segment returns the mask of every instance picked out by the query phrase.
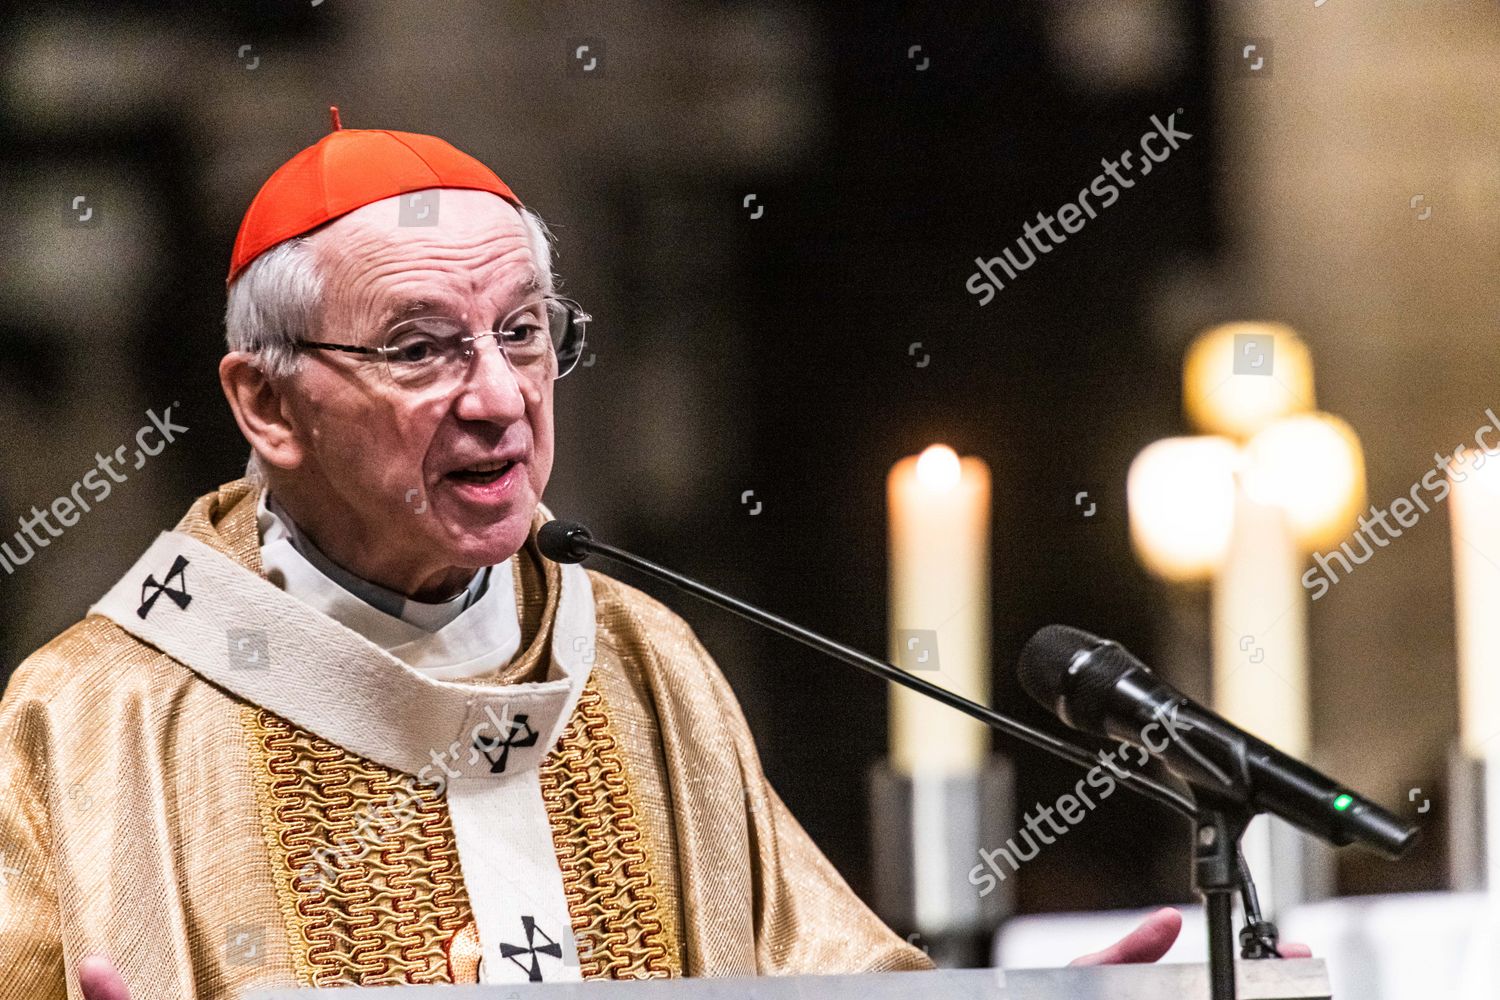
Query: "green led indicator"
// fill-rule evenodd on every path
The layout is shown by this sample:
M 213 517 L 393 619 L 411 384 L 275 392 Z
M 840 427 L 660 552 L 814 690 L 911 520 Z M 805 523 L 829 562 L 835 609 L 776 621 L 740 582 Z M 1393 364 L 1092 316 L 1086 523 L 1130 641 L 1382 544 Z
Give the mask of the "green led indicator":
M 1353 797 L 1346 793 L 1337 796 L 1333 801 L 1333 808 L 1338 811 L 1346 811 L 1353 803 Z

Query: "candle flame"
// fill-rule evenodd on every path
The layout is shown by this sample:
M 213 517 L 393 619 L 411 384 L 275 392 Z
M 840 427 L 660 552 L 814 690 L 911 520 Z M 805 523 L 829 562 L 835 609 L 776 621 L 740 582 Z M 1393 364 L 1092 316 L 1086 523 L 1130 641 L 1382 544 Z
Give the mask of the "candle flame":
M 916 465 L 916 475 L 919 482 L 925 487 L 932 490 L 950 490 L 959 483 L 961 476 L 960 458 L 951 447 L 941 444 L 929 445 L 919 456 Z
M 1358 437 L 1345 421 L 1326 413 L 1316 412 L 1285 417 L 1268 425 L 1249 441 L 1244 481 L 1247 492 L 1254 500 L 1283 507 L 1298 542 L 1313 550 L 1334 546 L 1356 528 L 1355 522 L 1365 501 L 1365 469 Z
M 1136 553 L 1147 569 L 1168 580 L 1181 582 L 1208 579 L 1222 568 L 1231 541 L 1235 510 L 1235 477 L 1240 455 L 1236 444 L 1225 437 L 1170 437 L 1150 444 L 1135 457 L 1127 475 L 1127 496 L 1131 535 Z
M 1203 432 L 1245 440 L 1275 419 L 1314 409 L 1313 371 L 1310 351 L 1293 329 L 1280 323 L 1242 322 L 1216 326 L 1196 338 L 1188 350 L 1184 368 L 1184 403 L 1189 420 Z

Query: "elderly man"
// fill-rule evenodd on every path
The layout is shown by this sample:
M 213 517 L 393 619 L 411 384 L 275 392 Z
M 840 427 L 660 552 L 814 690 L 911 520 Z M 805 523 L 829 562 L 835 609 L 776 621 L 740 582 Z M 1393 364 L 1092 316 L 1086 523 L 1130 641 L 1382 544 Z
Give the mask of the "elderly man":
M 0 707 L 0 996 L 124 998 L 226 997 L 257 987 L 884 971 L 928 968 L 924 954 L 892 935 L 854 895 L 766 784 L 747 725 L 724 679 L 687 624 L 659 603 L 612 578 L 541 557 L 535 531 L 552 516 L 540 501 L 553 465 L 553 385 L 578 359 L 588 314 L 555 292 L 545 227 L 487 167 L 430 135 L 340 129 L 334 130 L 270 177 L 245 216 L 230 265 L 222 387 L 252 453 L 250 476 L 200 498 L 74 626 L 21 664 Z M 1171 939 L 1170 915 L 1109 959 L 1153 958 Z

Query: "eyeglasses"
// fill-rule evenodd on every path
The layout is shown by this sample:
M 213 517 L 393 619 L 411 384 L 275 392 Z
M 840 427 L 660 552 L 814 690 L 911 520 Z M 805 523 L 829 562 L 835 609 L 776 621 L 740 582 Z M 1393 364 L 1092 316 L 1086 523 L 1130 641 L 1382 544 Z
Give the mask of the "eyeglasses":
M 297 348 L 339 351 L 362 355 L 378 361 L 394 384 L 409 390 L 452 389 L 465 377 L 476 351 L 476 342 L 492 336 L 514 369 L 531 377 L 547 375 L 555 357 L 556 369 L 551 378 L 560 379 L 574 368 L 584 348 L 587 325 L 593 318 L 571 299 L 549 296 L 522 305 L 501 320 L 494 331 L 471 333 L 461 321 L 448 316 L 435 315 L 406 319 L 392 327 L 381 347 L 302 340 L 293 341 Z

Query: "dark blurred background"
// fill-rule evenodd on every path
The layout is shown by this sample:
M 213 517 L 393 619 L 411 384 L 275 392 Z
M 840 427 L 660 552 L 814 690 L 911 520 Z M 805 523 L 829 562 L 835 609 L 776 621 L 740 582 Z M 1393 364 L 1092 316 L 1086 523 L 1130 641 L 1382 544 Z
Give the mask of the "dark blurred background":
M 1014 654 L 1035 627 L 1059 620 L 1115 636 L 1195 695 L 1207 695 L 1206 595 L 1153 582 L 1130 555 L 1124 501 L 1125 470 L 1144 444 L 1186 430 L 1179 407 L 1182 348 L 1217 320 L 1274 318 L 1297 326 L 1315 351 L 1320 406 L 1348 418 L 1364 441 L 1372 497 L 1398 496 L 1497 401 L 1488 372 L 1496 304 L 1500 12 L 1492 2 L 1403 5 L 1095 0 L 927 5 L 649 2 L 589 5 L 397 0 L 28 4 L 0 13 L 0 256 L 0 524 L 47 504 L 166 405 L 191 430 L 0 585 L 1 675 L 80 615 L 197 496 L 241 474 L 247 452 L 217 386 L 226 267 L 238 220 L 263 179 L 328 129 L 328 104 L 339 105 L 345 127 L 433 132 L 490 164 L 555 230 L 563 287 L 593 312 L 592 361 L 557 387 L 558 459 L 545 502 L 614 541 L 877 654 L 886 650 L 885 474 L 895 460 L 940 440 L 990 463 L 993 480 L 995 705 L 1045 725 L 1012 680 Z M 1414 785 L 1437 786 L 1456 715 L 1446 513 L 1438 515 L 1312 610 L 1315 760 L 1395 808 Z M 771 782 L 857 891 L 871 890 L 866 773 L 885 752 L 886 691 L 875 681 L 621 570 L 690 621 L 730 678 L 752 723 Z M 1121 795 L 1017 876 L 1022 911 L 1086 909 L 1190 899 L 1185 829 Z M 1039 211 L 1053 211 L 1172 111 L 1192 141 L 984 306 L 964 288 L 976 258 L 996 256 Z M 1354 892 L 1441 886 L 1441 836 L 1403 867 L 1346 859 L 1339 888 Z M 1020 746 L 998 744 L 1018 764 L 1021 806 L 1054 799 L 1077 775 Z M 1248 37 L 1270 56 L 1269 72 L 1248 76 L 1239 56 Z M 1082 489 L 1098 500 L 1097 516 L 1082 519 L 1072 499 Z M 1419 224 L 1407 207 L 1416 192 L 1438 210 Z M 600 62 L 586 74 L 573 55 L 585 43 Z

